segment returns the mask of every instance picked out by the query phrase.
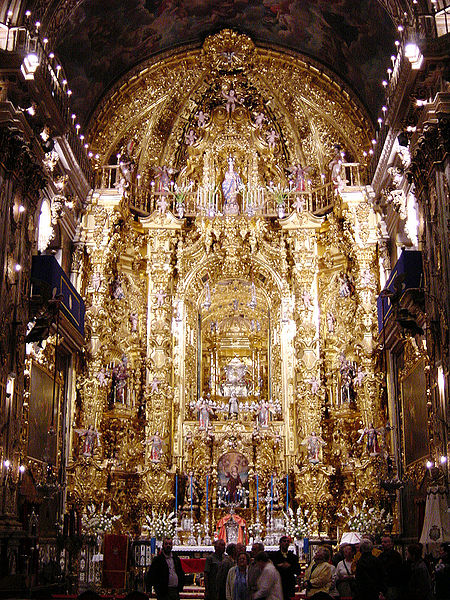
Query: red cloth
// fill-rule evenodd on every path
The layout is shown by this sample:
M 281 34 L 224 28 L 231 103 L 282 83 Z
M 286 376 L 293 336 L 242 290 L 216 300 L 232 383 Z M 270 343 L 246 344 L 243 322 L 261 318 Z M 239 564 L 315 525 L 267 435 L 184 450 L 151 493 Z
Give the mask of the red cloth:
M 124 535 L 105 534 L 104 539 L 103 581 L 103 587 L 108 588 L 121 589 L 125 589 L 128 554 L 128 536 Z
M 180 558 L 181 563 L 184 573 L 203 573 L 205 566 L 206 558 Z
M 238 543 L 247 543 L 246 526 L 246 521 L 241 517 L 235 514 L 228 514 L 223 517 L 217 522 L 216 529 L 216 535 L 219 539 L 223 539 L 227 543 L 226 534 L 226 529 L 225 524 L 232 518 L 239 525 L 238 534 Z

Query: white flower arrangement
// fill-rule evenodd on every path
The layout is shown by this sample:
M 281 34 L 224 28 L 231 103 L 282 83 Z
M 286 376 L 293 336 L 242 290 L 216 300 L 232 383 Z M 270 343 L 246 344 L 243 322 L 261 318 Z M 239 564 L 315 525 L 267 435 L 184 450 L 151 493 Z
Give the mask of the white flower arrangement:
M 297 540 L 311 537 L 318 529 L 318 523 L 317 519 L 313 517 L 308 509 L 304 509 L 299 505 L 295 514 L 291 508 L 288 509 L 287 513 L 283 512 L 285 523 L 284 527 L 285 531 L 285 534 L 292 538 Z
M 111 532 L 114 522 L 120 519 L 120 516 L 112 515 L 110 507 L 104 508 L 103 502 L 98 508 L 93 504 L 88 505 L 86 508 L 86 513 L 83 513 L 82 518 L 82 531 L 84 535 L 96 535 Z
M 254 539 L 259 536 L 260 537 L 263 531 L 263 527 L 261 523 L 257 522 L 252 524 L 248 527 L 248 531 L 249 537 L 253 538 Z
M 369 507 L 366 501 L 363 501 L 361 508 L 357 508 L 354 504 L 351 510 L 346 506 L 345 512 L 336 514 L 340 517 L 345 520 L 347 530 L 362 533 L 376 535 L 380 534 L 391 529 L 393 522 L 393 516 L 384 509 L 376 507 Z
M 143 526 L 143 529 L 148 531 L 149 535 L 156 538 L 157 540 L 161 540 L 167 537 L 172 537 L 175 535 L 177 523 L 177 517 L 173 511 L 169 513 L 156 512 L 152 510 L 152 514 L 145 516 L 146 522 Z

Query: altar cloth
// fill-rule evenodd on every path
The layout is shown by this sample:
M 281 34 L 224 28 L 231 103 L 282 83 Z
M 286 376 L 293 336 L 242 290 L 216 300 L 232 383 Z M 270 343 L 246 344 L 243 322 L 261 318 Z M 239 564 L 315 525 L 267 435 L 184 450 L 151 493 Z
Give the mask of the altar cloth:
M 181 563 L 184 573 L 203 573 L 205 566 L 206 558 L 180 558 Z

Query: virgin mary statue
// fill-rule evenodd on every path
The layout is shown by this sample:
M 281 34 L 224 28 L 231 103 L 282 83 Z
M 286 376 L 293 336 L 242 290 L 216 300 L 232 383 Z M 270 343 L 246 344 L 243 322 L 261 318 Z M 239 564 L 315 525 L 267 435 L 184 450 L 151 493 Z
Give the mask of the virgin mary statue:
M 226 171 L 224 179 L 222 183 L 222 189 L 224 200 L 223 211 L 225 215 L 235 215 L 239 214 L 239 206 L 236 198 L 239 191 L 243 184 L 239 174 L 234 171 L 234 159 L 231 157 L 228 158 L 228 170 Z

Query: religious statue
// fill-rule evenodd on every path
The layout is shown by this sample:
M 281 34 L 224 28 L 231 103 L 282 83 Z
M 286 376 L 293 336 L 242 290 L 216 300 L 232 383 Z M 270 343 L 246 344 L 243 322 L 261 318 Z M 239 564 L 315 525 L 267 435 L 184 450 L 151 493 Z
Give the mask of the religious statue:
M 339 278 L 339 297 L 344 298 L 350 297 L 354 293 L 355 289 L 354 282 L 352 277 L 346 273 L 340 271 Z
M 113 281 L 112 286 L 112 295 L 114 299 L 121 300 L 125 298 L 125 296 L 122 285 L 122 276 L 118 275 Z
M 255 125 L 257 129 L 261 129 L 265 120 L 265 116 L 264 114 L 260 112 L 255 117 Z
M 322 446 L 326 445 L 326 442 L 319 436 L 314 432 L 313 432 L 303 440 L 302 445 L 306 445 L 307 449 L 307 455 L 308 461 L 312 464 L 316 464 L 320 462 L 320 453 Z
M 257 414 L 257 422 L 260 428 L 267 428 L 269 423 L 269 407 L 268 403 L 264 400 L 262 400 L 259 405 L 258 411 Z
M 191 506 L 198 506 L 199 500 L 199 487 L 198 482 L 192 471 L 190 473 L 186 475 L 185 487 L 184 500 L 184 507 L 186 510 Z
M 97 377 L 99 384 L 100 387 L 105 387 L 107 386 L 107 382 L 108 376 L 103 366 L 100 371 L 97 373 Z
M 287 169 L 294 179 L 294 191 L 298 192 L 302 192 L 306 190 L 306 181 L 305 177 L 309 171 L 310 171 L 311 167 L 307 167 L 303 168 L 300 164 L 297 164 L 292 166 Z
M 210 406 L 209 407 L 208 399 L 203 396 L 200 399 L 197 404 L 198 417 L 199 421 L 199 429 L 208 429 L 210 422 L 210 415 L 213 412 Z
M 196 137 L 193 129 L 190 129 L 188 133 L 185 137 L 186 144 L 190 146 L 194 145 L 197 139 Z
M 163 441 L 158 432 L 154 432 L 156 433 L 150 438 L 150 446 L 151 444 L 150 453 L 150 460 L 155 463 L 160 462 L 162 457 L 163 445 Z
M 138 315 L 136 312 L 132 312 L 130 315 L 131 330 L 132 332 L 136 332 L 137 331 L 138 319 Z
M 340 399 L 342 404 L 347 402 L 351 403 L 355 401 L 356 395 L 354 387 L 355 369 L 353 363 L 347 360 L 343 352 L 342 352 L 339 359 L 340 363 L 339 367 L 340 375 Z
M 226 379 L 220 386 L 220 391 L 223 396 L 232 396 L 234 391 L 234 395 L 240 397 L 248 395 L 248 384 L 245 377 L 248 370 L 247 365 L 236 356 L 224 367 Z
M 236 419 L 238 418 L 239 410 L 238 400 L 235 391 L 232 391 L 229 401 L 228 410 L 228 418 L 231 419 Z
M 337 144 L 334 147 L 334 151 L 335 153 L 333 158 L 329 164 L 329 168 L 331 172 L 331 179 L 336 191 L 337 192 L 342 190 L 345 185 L 345 181 L 342 179 L 341 172 L 344 153 L 341 150 L 341 146 Z
M 170 176 L 176 172 L 173 169 L 164 165 L 160 167 L 158 166 L 156 170 L 156 177 L 158 180 L 157 191 L 160 192 L 169 191 L 170 187 Z
M 234 159 L 229 156 L 228 163 L 228 169 L 225 174 L 222 184 L 222 192 L 225 200 L 223 208 L 224 215 L 239 215 L 239 206 L 237 200 L 237 195 L 243 185 L 242 181 L 238 173 L 235 172 L 234 167 Z
M 205 287 L 205 300 L 202 305 L 203 310 L 208 310 L 211 306 L 211 293 L 210 289 L 209 282 L 206 282 Z
M 94 291 L 97 292 L 100 290 L 102 281 L 101 273 L 99 271 L 95 271 L 92 276 L 92 286 Z
M 112 407 L 116 403 L 126 403 L 126 388 L 128 376 L 128 358 L 124 355 L 122 358 L 121 362 L 114 366 L 111 375 L 111 388 L 108 399 L 109 406 Z
M 83 437 L 82 452 L 83 456 L 87 457 L 91 457 L 99 443 L 99 433 L 95 429 L 93 425 L 89 425 L 87 430 L 76 430 L 82 439 Z
M 380 454 L 380 449 L 378 439 L 379 430 L 375 429 L 374 425 L 370 423 L 369 427 L 357 431 L 360 433 L 360 436 L 356 443 L 362 443 L 364 436 L 367 436 L 366 443 L 366 449 L 370 456 L 376 456 Z

